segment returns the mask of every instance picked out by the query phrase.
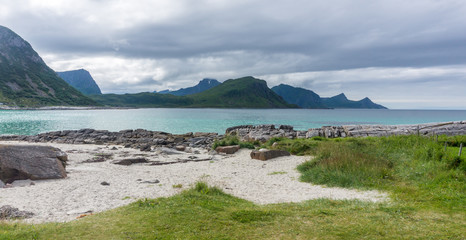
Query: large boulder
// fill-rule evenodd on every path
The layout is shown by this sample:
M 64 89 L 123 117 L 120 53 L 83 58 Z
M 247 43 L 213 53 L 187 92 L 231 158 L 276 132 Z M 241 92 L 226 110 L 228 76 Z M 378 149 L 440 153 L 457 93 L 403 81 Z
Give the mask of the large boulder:
M 285 156 L 290 156 L 290 153 L 286 151 L 282 150 L 274 150 L 262 149 L 260 150 L 253 150 L 250 155 L 252 159 L 262 160 L 263 161 L 278 157 Z
M 57 179 L 67 177 L 65 167 L 67 159 L 67 155 L 59 149 L 48 146 L 9 145 L 0 145 L 0 180 L 6 183 L 10 183 L 16 180 L 33 179 L 31 180 L 48 179 Z

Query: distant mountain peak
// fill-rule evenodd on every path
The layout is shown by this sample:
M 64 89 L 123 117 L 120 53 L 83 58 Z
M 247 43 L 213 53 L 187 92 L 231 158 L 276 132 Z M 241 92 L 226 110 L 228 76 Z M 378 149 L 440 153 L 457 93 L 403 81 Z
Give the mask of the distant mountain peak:
M 165 94 L 171 94 L 177 96 L 183 96 L 187 95 L 196 94 L 204 91 L 214 87 L 220 85 L 221 83 L 215 79 L 209 78 L 204 78 L 196 85 L 192 87 L 184 88 L 179 89 L 175 91 L 169 91 L 165 90 L 156 93 Z
M 348 99 L 344 93 L 341 93 L 335 96 L 331 97 L 332 99 L 347 100 L 348 100 Z
M 87 95 L 102 94 L 100 89 L 99 87 L 88 71 L 84 69 L 77 69 L 79 70 L 74 70 L 61 72 L 57 72 L 57 74 L 69 84 L 84 94 Z

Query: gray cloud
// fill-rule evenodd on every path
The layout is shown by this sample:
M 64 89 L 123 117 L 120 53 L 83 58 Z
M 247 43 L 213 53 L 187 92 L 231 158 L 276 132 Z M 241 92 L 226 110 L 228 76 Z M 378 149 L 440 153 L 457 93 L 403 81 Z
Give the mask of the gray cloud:
M 221 80 L 249 75 L 264 77 L 273 87 L 278 81 L 310 88 L 322 95 L 333 94 L 340 90 L 350 96 L 386 100 L 388 107 L 411 108 L 410 101 L 417 107 L 431 108 L 427 95 L 436 95 L 445 98 L 453 97 L 466 103 L 464 80 L 461 69 L 466 65 L 466 16 L 466 2 L 459 0 L 368 1 L 362 0 L 347 1 L 343 0 L 317 1 L 302 0 L 290 1 L 187 1 L 157 1 L 119 2 L 106 0 L 60 1 L 27 1 L 19 5 L 13 1 L 0 0 L 0 22 L 28 40 L 50 66 L 58 71 L 84 68 L 90 71 L 104 92 L 131 92 L 175 89 L 192 85 L 204 77 L 212 77 Z M 457 86 L 447 91 L 438 91 L 449 84 Z M 437 107 L 452 108 L 451 102 Z M 466 108 L 456 103 L 453 107 Z M 395 91 L 377 91 L 382 88 Z M 423 91 L 417 93 L 416 86 Z M 402 102 L 395 99 L 407 99 Z

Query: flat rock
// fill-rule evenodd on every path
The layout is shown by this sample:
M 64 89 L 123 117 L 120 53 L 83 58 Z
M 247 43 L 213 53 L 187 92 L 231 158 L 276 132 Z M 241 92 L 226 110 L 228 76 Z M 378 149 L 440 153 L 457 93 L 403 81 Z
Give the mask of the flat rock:
M 146 163 L 148 162 L 146 158 L 127 158 L 129 159 L 124 159 L 112 161 L 113 164 L 124 165 L 126 166 L 131 165 L 137 163 Z
M 290 156 L 290 153 L 286 151 L 282 150 L 266 150 L 260 149 L 262 150 L 253 150 L 250 155 L 252 159 L 263 160 L 263 161 L 278 157 L 285 156 Z
M 29 218 L 33 216 L 34 214 L 34 213 L 26 211 L 21 211 L 17 208 L 15 208 L 9 205 L 5 205 L 1 207 L 0 208 L 0 220 L 10 219 L 23 218 Z
M 6 183 L 10 183 L 16 180 L 21 180 L 30 179 L 34 180 L 45 179 L 51 179 L 66 178 L 66 174 L 65 167 L 67 159 L 67 155 L 59 149 L 47 146 L 36 146 L 14 145 L 0 145 L 0 179 Z
M 216 152 L 218 153 L 233 154 L 239 150 L 240 148 L 240 146 L 238 145 L 235 145 L 231 146 L 220 146 L 215 149 Z

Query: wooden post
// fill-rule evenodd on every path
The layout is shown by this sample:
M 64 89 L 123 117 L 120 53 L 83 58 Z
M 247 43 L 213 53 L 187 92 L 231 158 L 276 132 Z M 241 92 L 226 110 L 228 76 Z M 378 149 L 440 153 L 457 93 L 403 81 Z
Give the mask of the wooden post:
M 463 145 L 463 142 L 462 144 L 461 142 L 459 151 L 458 156 L 461 157 Z
M 447 149 L 447 142 L 445 141 L 444 147 L 444 151 L 448 150 Z
M 436 135 L 436 142 L 438 142 L 438 135 Z
M 420 136 L 420 129 L 418 124 L 417 129 L 417 135 Z

